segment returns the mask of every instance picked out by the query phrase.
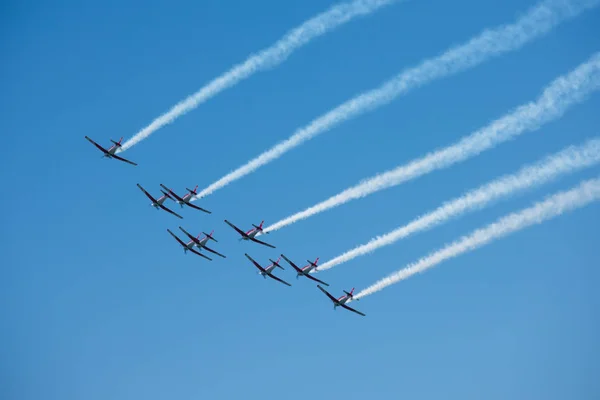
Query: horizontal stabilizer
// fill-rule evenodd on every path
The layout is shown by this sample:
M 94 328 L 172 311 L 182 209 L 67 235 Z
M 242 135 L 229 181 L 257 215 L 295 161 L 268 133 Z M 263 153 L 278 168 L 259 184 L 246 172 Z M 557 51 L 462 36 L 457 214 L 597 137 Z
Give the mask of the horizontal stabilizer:
M 205 232 L 203 232 L 204 235 L 211 240 L 216 241 L 214 242 L 219 242 L 211 236 L 212 235 Z
M 254 224 L 252 224 L 252 226 L 262 233 L 267 234 L 270 232 L 265 232 L 262 227 L 258 226 Z

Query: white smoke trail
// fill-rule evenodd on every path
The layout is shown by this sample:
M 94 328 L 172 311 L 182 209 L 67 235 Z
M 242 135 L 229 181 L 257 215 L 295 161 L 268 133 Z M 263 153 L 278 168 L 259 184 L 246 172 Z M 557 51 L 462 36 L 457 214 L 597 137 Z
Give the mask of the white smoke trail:
M 545 0 L 532 8 L 513 24 L 500 26 L 492 30 L 486 30 L 466 43 L 452 48 L 435 58 L 426 60 L 417 66 L 406 70 L 377 88 L 359 95 L 314 120 L 306 126 L 298 130 L 289 138 L 261 154 L 244 165 L 226 175 L 201 191 L 197 198 L 205 196 L 256 170 L 260 167 L 278 158 L 291 149 L 345 121 L 389 102 L 412 89 L 436 79 L 451 75 L 475 66 L 493 57 L 519 48 L 531 41 L 547 33 L 553 28 L 565 20 L 576 16 L 587 9 L 596 6 L 600 0 Z
M 523 105 L 506 115 L 448 147 L 430 153 L 409 163 L 367 179 L 319 203 L 279 221 L 266 228 L 264 232 L 270 232 L 338 206 L 355 199 L 361 198 L 378 191 L 409 181 L 438 169 L 445 168 L 474 156 L 499 144 L 514 138 L 524 132 L 538 129 L 541 125 L 562 116 L 570 106 L 585 100 L 586 96 L 600 87 L 600 52 L 597 52 L 587 61 L 568 74 L 560 77 L 547 86 L 540 97 L 534 102 Z
M 411 264 L 405 268 L 379 281 L 358 293 L 354 298 L 358 299 L 370 295 L 411 276 L 433 267 L 444 261 L 481 247 L 507 235 L 533 225 L 538 224 L 567 212 L 584 206 L 600 198 L 600 178 L 584 181 L 571 190 L 557 193 L 543 201 L 537 203 L 530 207 L 508 215 L 485 227 L 478 230 Z
M 370 14 L 385 6 L 402 0 L 355 0 L 355 1 L 339 4 L 305 22 L 298 27 L 290 31 L 282 38 L 270 47 L 263 50 L 257 54 L 251 56 L 244 62 L 235 66 L 203 87 L 198 91 L 177 104 L 164 114 L 157 118 L 149 125 L 145 127 L 124 143 L 120 151 L 124 151 L 140 142 L 162 127 L 172 122 L 177 118 L 190 111 L 222 91 L 233 86 L 257 72 L 276 66 L 286 60 L 292 52 L 307 44 L 312 40 L 333 30 L 357 17 Z
M 519 191 L 542 185 L 569 173 L 592 166 L 600 162 L 600 138 L 590 140 L 581 146 L 572 146 L 533 165 L 524 167 L 518 173 L 503 176 L 442 205 L 433 211 L 426 214 L 401 227 L 381 236 L 376 237 L 365 244 L 358 246 L 319 266 L 318 270 L 322 271 L 351 260 L 357 257 L 368 254 L 382 247 L 392 244 L 413 234 L 433 227 L 468 212 L 484 208 L 492 202 L 514 194 Z

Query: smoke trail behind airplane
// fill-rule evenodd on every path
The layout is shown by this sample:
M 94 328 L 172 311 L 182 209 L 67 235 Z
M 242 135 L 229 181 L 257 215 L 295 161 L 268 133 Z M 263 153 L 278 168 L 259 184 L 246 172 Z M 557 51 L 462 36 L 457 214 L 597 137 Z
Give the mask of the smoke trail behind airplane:
M 458 142 L 450 146 L 430 153 L 420 158 L 365 180 L 317 204 L 283 219 L 266 228 L 264 232 L 271 232 L 330 209 L 381 190 L 401 184 L 439 169 L 446 168 L 454 164 L 468 159 L 516 137 L 524 132 L 538 130 L 543 124 L 562 116 L 570 106 L 584 101 L 589 94 L 600 88 L 600 51 L 566 75 L 559 77 L 546 87 L 540 97 L 534 102 L 520 106 L 514 111 L 494 121 L 485 127 L 463 138 Z
M 493 57 L 517 49 L 548 32 L 563 21 L 574 17 L 589 8 L 597 5 L 600 0 L 546 0 L 536 5 L 514 23 L 483 31 L 480 35 L 459 46 L 453 47 L 437 57 L 426 60 L 417 66 L 406 70 L 377 88 L 359 95 L 314 120 L 304 127 L 299 129 L 291 136 L 210 185 L 201 191 L 197 198 L 211 194 L 217 190 L 253 172 L 262 166 L 280 157 L 290 150 L 343 122 L 390 102 L 402 94 L 434 80 L 454 74 L 476 66 Z
M 389 286 L 399 282 L 417 273 L 423 272 L 447 260 L 468 252 L 477 249 L 498 239 L 530 226 L 541 223 L 565 213 L 587 205 L 592 202 L 600 199 L 600 178 L 584 181 L 570 190 L 557 193 L 530 207 L 508 215 L 487 226 L 476 231 L 415 262 L 368 287 L 356 295 L 355 300 L 378 292 Z
M 233 86 L 257 72 L 276 66 L 286 60 L 292 52 L 307 44 L 312 40 L 333 30 L 357 17 L 367 15 L 374 12 L 383 7 L 402 0 L 355 0 L 355 1 L 339 4 L 305 22 L 298 27 L 290 31 L 282 38 L 270 47 L 250 57 L 241 64 L 236 65 L 226 72 L 213 80 L 196 92 L 174 106 L 167 112 L 157 118 L 127 141 L 119 151 L 124 151 L 140 142 L 159 129 L 185 114 L 224 90 Z
M 356 247 L 322 264 L 317 270 L 323 271 L 356 258 L 370 253 L 382 247 L 392 244 L 413 234 L 433 227 L 471 211 L 479 210 L 498 200 L 515 194 L 520 191 L 542 185 L 562 176 L 600 163 L 600 138 L 594 138 L 579 146 L 571 146 L 560 152 L 552 155 L 533 165 L 524 167 L 518 173 L 503 176 L 442 205 L 433 211 L 426 214 L 401 227 L 394 230 L 384 235 L 375 237 L 365 244 Z

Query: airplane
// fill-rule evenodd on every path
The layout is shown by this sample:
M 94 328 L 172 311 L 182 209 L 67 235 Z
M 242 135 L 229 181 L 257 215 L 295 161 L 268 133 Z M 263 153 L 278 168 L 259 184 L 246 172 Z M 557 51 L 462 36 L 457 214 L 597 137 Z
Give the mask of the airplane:
M 307 260 L 309 264 L 301 268 L 296 265 L 283 254 L 280 255 L 297 271 L 297 278 L 302 275 L 310 279 L 328 286 L 330 285 L 316 278 L 310 274 L 311 271 L 316 270 L 319 257 L 313 262 Z
M 164 201 L 168 198 L 172 200 L 174 199 L 168 194 L 168 193 L 161 190 L 163 194 L 160 198 L 156 199 L 152 196 L 138 183 L 137 185 L 152 202 L 151 205 L 157 209 L 161 208 L 166 211 L 182 219 L 183 217 L 176 213 L 171 210 L 163 205 Z
M 114 158 L 126 162 L 135 166 L 137 166 L 136 163 L 121 157 L 115 154 L 118 148 L 121 148 L 121 142 L 124 138 L 122 136 L 118 142 L 111 139 L 109 140 L 114 144 L 107 150 L 98 144 L 87 136 L 84 137 L 104 153 L 103 157 Z
M 195 237 L 189 233 L 183 228 L 179 225 L 179 229 L 185 233 L 194 243 L 200 250 L 204 249 L 210 252 L 218 255 L 226 259 L 226 256 L 206 246 L 206 244 L 209 240 L 218 241 L 212 237 L 213 231 L 209 234 L 205 233 L 202 233 L 206 236 L 202 239 L 200 239 L 200 234 L 196 237 Z
M 334 304 L 334 310 L 339 306 L 363 316 L 367 316 L 365 314 L 346 305 L 347 301 L 353 298 L 354 287 L 350 292 L 344 291 L 345 295 L 338 298 L 337 299 L 319 285 L 317 286 L 320 290 L 327 295 Z
M 246 232 L 243 231 L 237 227 L 227 220 L 224 220 L 224 222 L 231 226 L 235 230 L 243 237 L 239 240 L 250 240 L 269 247 L 274 248 L 276 247 L 265 242 L 259 240 L 255 237 L 259 232 L 263 232 L 262 226 L 264 222 L 263 220 L 259 226 L 252 224 L 254 228 Z
M 245 256 L 259 269 L 259 274 L 263 276 L 266 280 L 266 275 L 273 279 L 278 281 L 288 286 L 292 286 L 290 284 L 283 280 L 273 275 L 272 272 L 276 267 L 283 269 L 285 269 L 279 265 L 279 259 L 276 261 L 269 259 L 272 264 L 264 268 L 253 259 L 245 252 Z
M 201 253 L 195 250 L 194 251 L 195 242 L 191 241 L 186 244 L 169 229 L 166 230 L 182 245 L 184 249 L 184 253 L 187 253 L 188 250 L 192 252 L 193 253 L 212 261 L 212 259 Z
M 197 206 L 191 203 L 191 198 L 197 194 L 196 189 L 197 191 L 198 185 L 193 189 L 185 188 L 190 193 L 187 193 L 182 197 L 179 196 L 173 192 L 173 191 L 162 184 L 159 185 L 175 198 L 177 203 L 182 207 L 185 205 L 205 212 L 211 214 L 211 212 L 207 210 Z

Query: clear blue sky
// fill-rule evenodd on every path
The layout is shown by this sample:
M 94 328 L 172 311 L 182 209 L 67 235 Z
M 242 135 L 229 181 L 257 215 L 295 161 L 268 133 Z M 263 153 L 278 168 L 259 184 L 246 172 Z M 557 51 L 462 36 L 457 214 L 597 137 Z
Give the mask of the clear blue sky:
M 178 189 L 211 183 L 329 109 L 490 26 L 511 22 L 534 1 L 408 1 L 351 23 L 297 51 L 280 67 L 254 77 L 223 93 L 125 153 L 138 167 L 104 159 L 82 136 L 88 135 L 106 146 L 109 138 L 129 137 L 169 107 L 250 54 L 271 44 L 289 29 L 328 7 L 330 1 L 223 0 L 174 2 L 152 0 L 142 3 L 110 0 L 103 2 L 4 1 L 0 14 L 0 123 L 4 152 L 0 160 L 2 184 L 0 311 L 0 397 L 4 399 L 305 399 L 481 399 L 596 399 L 600 397 L 600 303 L 598 259 L 600 205 L 596 204 L 518 233 L 355 303 L 367 318 L 337 309 L 306 279 L 296 280 L 290 268 L 277 274 L 293 284 L 292 288 L 261 278 L 243 255 L 246 251 L 262 263 L 282 252 L 298 262 L 319 256 L 323 261 L 406 222 L 465 191 L 565 147 L 600 134 L 600 95 L 595 95 L 557 121 L 462 164 L 338 208 L 269 235 L 277 250 L 237 241 L 235 232 L 222 223 L 225 217 L 243 228 L 264 219 L 268 224 L 340 191 L 350 184 L 452 142 L 536 96 L 554 78 L 571 70 L 600 48 L 600 9 L 587 12 L 526 47 L 456 76 L 431 83 L 375 111 L 341 125 L 199 203 L 214 212 L 210 215 L 183 208 L 184 221 L 154 210 L 135 184 L 139 182 L 155 195 L 161 182 Z M 320 274 L 336 296 L 354 286 L 359 289 L 495 218 L 599 173 L 594 167 Z M 182 251 L 166 231 L 181 224 L 193 233 L 215 229 L 215 248 L 229 257 L 209 262 Z

